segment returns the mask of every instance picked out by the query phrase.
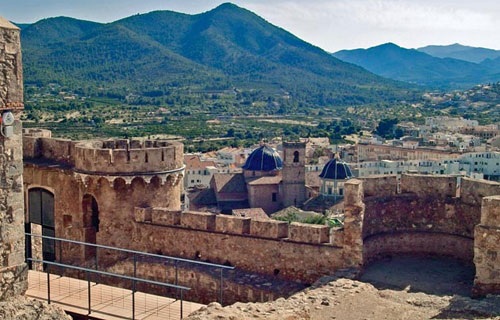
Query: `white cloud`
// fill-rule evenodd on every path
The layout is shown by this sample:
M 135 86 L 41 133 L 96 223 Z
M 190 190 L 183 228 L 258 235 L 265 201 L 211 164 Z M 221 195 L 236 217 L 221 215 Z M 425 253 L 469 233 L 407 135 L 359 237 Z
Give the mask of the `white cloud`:
M 443 0 L 439 1 L 425 0 L 320 0 L 315 1 L 289 0 L 274 1 L 246 0 L 238 3 L 256 12 L 275 24 L 279 25 L 303 38 L 328 50 L 335 50 L 343 48 L 364 47 L 389 41 L 412 47 L 438 42 L 444 44 L 454 42 L 499 47 L 499 43 L 493 37 L 494 30 L 500 30 L 500 22 L 497 18 L 500 14 L 500 3 L 489 1 L 457 1 Z

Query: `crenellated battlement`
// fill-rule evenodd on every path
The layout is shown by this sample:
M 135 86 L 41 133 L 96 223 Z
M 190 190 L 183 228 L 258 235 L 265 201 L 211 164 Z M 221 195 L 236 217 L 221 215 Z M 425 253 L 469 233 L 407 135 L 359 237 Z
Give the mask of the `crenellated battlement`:
M 75 141 L 64 139 L 51 138 L 50 131 L 41 129 L 29 129 L 24 131 L 23 142 L 23 154 L 25 159 L 32 160 L 37 159 L 51 161 L 72 166 L 76 172 L 103 175 L 141 175 L 169 173 L 183 170 L 183 144 L 177 141 L 157 140 L 129 139 L 85 141 Z
M 284 240 L 301 243 L 320 244 L 342 246 L 342 229 L 336 229 L 331 232 L 329 226 L 298 223 L 294 222 L 290 224 L 284 221 L 255 219 L 203 212 L 187 211 L 185 212 L 173 211 L 163 208 L 146 208 L 136 207 L 134 215 L 136 222 L 143 223 L 149 223 L 157 225 L 172 227 L 180 227 L 193 230 L 204 231 L 233 235 L 241 235 L 258 238 L 278 240 Z
M 474 261 L 476 268 L 476 275 L 473 293 L 477 295 L 500 292 L 500 272 L 498 260 L 500 253 L 500 183 L 447 175 L 433 175 L 403 174 L 399 182 L 396 176 L 382 176 L 351 180 L 346 182 L 344 199 L 345 221 L 342 235 L 344 256 L 346 260 L 365 265 L 382 256 L 404 254 L 416 254 L 450 256 L 470 262 Z

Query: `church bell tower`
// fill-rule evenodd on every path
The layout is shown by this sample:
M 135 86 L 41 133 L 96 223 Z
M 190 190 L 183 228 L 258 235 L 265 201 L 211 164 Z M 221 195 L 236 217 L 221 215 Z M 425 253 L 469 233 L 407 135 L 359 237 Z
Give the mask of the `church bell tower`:
M 283 206 L 285 207 L 294 206 L 299 207 L 305 202 L 306 198 L 305 175 L 306 146 L 306 142 L 295 141 L 293 142 L 287 142 L 283 141 L 283 158 L 282 185 L 282 192 Z

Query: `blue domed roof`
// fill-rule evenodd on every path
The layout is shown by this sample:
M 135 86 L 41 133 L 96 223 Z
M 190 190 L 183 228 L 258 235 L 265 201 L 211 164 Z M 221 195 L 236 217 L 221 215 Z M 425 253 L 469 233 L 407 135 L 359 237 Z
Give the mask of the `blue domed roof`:
M 350 169 L 347 164 L 337 159 L 331 159 L 325 166 L 322 171 L 319 177 L 323 179 L 327 179 L 346 180 L 352 178 L 353 176 Z
M 248 158 L 245 164 L 242 168 L 245 170 L 260 171 L 265 171 L 282 170 L 282 161 L 278 153 L 272 148 L 266 145 L 263 145 L 252 152 Z

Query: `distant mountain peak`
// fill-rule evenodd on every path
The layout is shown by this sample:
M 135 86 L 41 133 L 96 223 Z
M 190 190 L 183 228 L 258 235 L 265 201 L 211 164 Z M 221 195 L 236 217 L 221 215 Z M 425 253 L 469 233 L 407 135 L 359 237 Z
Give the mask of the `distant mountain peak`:
M 456 43 L 449 45 L 431 45 L 424 47 L 418 48 L 417 50 L 436 57 L 441 58 L 453 58 L 475 63 L 480 63 L 488 59 L 495 59 L 500 56 L 500 51 L 486 48 L 468 46 Z
M 400 97 L 407 94 L 409 86 L 377 76 L 359 67 L 341 61 L 279 27 L 273 25 L 249 10 L 230 3 L 224 3 L 209 11 L 198 14 L 183 14 L 170 11 L 158 11 L 129 17 L 107 24 L 87 23 L 80 20 L 58 19 L 38 22 L 28 27 L 22 32 L 27 82 L 44 84 L 51 81 L 96 85 L 118 85 L 138 89 L 154 85 L 166 87 L 231 87 L 260 88 L 273 94 L 286 90 L 293 95 L 310 95 L 322 105 L 357 104 L 378 101 L 387 96 Z
M 440 58 L 419 50 L 402 48 L 392 43 L 386 43 L 381 45 L 365 49 L 345 50 L 332 54 L 337 58 L 360 66 L 376 74 L 393 79 L 429 86 L 444 88 L 466 88 L 482 82 L 495 81 L 500 80 L 498 75 L 499 69 L 495 67 L 496 63 L 489 60 L 488 65 L 485 63 L 481 65 L 471 62 L 449 57 Z M 451 46 L 442 47 L 448 50 L 455 48 L 456 52 L 460 52 L 464 48 L 468 48 L 461 45 Z M 439 48 L 433 47 L 427 47 L 428 50 L 439 50 Z

